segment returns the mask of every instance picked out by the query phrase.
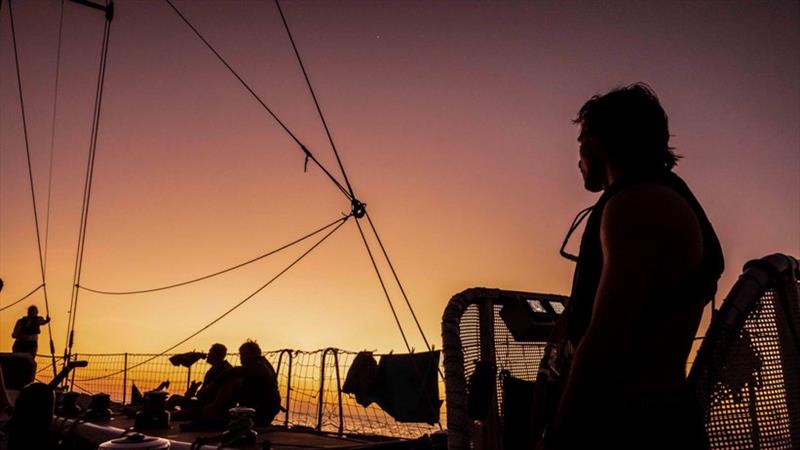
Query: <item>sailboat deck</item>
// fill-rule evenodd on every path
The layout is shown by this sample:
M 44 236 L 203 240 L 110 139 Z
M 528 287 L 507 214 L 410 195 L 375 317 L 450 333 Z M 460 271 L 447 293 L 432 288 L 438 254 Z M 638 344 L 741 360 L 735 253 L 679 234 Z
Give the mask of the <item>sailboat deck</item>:
M 236 446 L 237 449 L 261 449 L 265 443 L 269 442 L 269 448 L 283 450 L 306 449 L 384 448 L 388 445 L 392 448 L 414 448 L 413 441 L 401 439 L 366 436 L 339 435 L 319 432 L 305 427 L 272 427 L 255 428 L 258 434 L 258 442 L 249 446 Z M 119 437 L 134 425 L 134 419 L 123 415 L 116 415 L 107 423 L 94 423 L 61 418 L 56 419 L 56 428 L 64 434 L 75 433 L 81 438 L 97 444 Z M 221 431 L 184 431 L 180 429 L 181 421 L 172 421 L 169 429 L 147 430 L 145 434 L 171 440 L 171 449 L 188 449 L 200 438 L 212 438 L 220 435 Z M 215 440 L 197 449 L 219 449 L 220 442 Z

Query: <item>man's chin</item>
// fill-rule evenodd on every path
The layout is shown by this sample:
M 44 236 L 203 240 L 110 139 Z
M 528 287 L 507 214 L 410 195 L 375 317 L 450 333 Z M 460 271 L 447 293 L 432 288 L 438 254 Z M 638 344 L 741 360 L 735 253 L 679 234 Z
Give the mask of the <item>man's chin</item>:
M 584 186 L 586 190 L 594 193 L 601 192 L 603 189 L 602 184 L 598 182 L 594 182 L 593 180 L 586 180 L 585 179 Z

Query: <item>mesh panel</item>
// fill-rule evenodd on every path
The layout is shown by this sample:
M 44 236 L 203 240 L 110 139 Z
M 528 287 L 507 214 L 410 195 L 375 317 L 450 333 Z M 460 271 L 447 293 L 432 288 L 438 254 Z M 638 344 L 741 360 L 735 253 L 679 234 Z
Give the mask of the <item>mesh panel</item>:
M 539 363 L 543 356 L 545 342 L 516 342 L 499 314 L 503 306 L 495 304 L 493 310 L 494 336 L 494 349 L 498 374 L 506 369 L 512 376 L 529 381 L 535 381 Z M 502 395 L 503 391 L 499 376 L 496 380 L 497 404 L 499 409 L 503 403 Z
M 545 342 L 520 342 L 515 340 L 506 324 L 500 316 L 500 312 L 504 305 L 513 302 L 525 302 L 527 298 L 540 298 L 563 303 L 566 297 L 541 294 L 537 294 L 503 291 L 499 296 L 493 291 L 494 295 L 489 295 L 468 306 L 461 317 L 460 326 L 460 333 L 461 347 L 464 357 L 464 375 L 467 380 L 474 371 L 475 362 L 481 358 L 480 302 L 492 302 L 492 316 L 491 321 L 493 325 L 494 341 L 489 344 L 494 355 L 497 369 L 495 381 L 496 385 L 496 404 L 501 418 L 503 401 L 501 381 L 499 375 L 503 371 L 508 371 L 512 376 L 529 381 L 535 381 L 539 362 L 543 356 Z
M 464 358 L 464 373 L 466 380 L 470 377 L 474 371 L 475 367 L 474 363 L 480 359 L 480 325 L 479 308 L 477 304 L 471 304 L 466 309 L 461 319 L 460 326 L 460 335 Z
M 797 387 L 797 380 L 787 380 L 783 369 L 784 359 L 780 327 L 786 325 L 781 308 L 776 308 L 777 299 L 774 291 L 770 290 L 765 292 L 748 315 L 741 330 L 732 330 L 720 328 L 706 338 L 704 345 L 710 352 L 707 366 L 698 377 L 698 389 L 700 396 L 708 401 L 706 413 L 706 428 L 712 448 L 739 449 L 765 448 L 778 449 L 791 449 L 790 416 L 787 401 L 787 381 Z

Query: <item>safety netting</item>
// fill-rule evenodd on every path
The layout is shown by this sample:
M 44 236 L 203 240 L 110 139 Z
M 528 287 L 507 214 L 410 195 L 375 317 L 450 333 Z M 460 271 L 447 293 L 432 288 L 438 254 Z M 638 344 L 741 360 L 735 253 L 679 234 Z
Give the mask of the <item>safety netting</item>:
M 690 374 L 705 412 L 705 425 L 711 448 L 726 449 L 751 449 L 755 448 L 788 449 L 800 448 L 800 359 L 798 355 L 798 330 L 800 323 L 796 261 L 783 255 L 773 255 L 749 264 L 714 318 Z
M 367 407 L 359 405 L 353 396 L 341 391 L 348 369 L 357 353 L 333 348 L 312 351 L 280 350 L 265 352 L 264 355 L 276 370 L 282 406 L 286 411 L 281 411 L 271 424 L 289 427 L 305 427 L 325 432 L 361 434 L 412 438 L 439 431 L 440 426 L 421 423 L 400 423 L 374 403 Z M 132 353 L 92 354 L 73 354 L 73 360 L 85 360 L 89 362 L 88 367 L 72 370 L 69 384 L 74 391 L 88 394 L 107 393 L 115 403 L 126 404 L 131 401 L 131 391 L 133 384 L 142 392 L 154 389 L 165 381 L 169 381 L 168 392 L 183 395 L 191 380 L 201 380 L 210 366 L 203 360 L 198 361 L 189 368 L 171 365 L 169 358 L 174 354 L 136 354 Z M 37 359 L 37 379 L 48 382 L 52 377 L 52 363 L 49 355 L 39 355 Z M 234 366 L 239 363 L 238 354 L 229 353 L 226 359 Z M 60 370 L 61 359 L 57 359 L 57 365 Z

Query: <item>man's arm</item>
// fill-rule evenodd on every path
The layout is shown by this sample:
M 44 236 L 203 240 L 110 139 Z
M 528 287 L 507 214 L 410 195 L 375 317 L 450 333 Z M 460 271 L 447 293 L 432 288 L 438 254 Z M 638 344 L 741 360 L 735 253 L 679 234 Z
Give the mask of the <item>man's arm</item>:
M 595 299 L 592 316 L 588 329 L 576 350 L 567 384 L 552 428 L 556 435 L 579 426 L 581 421 L 577 416 L 581 411 L 594 409 L 600 400 L 615 392 L 619 363 L 629 357 L 632 332 L 640 319 L 644 302 L 654 290 L 657 266 L 664 247 L 670 240 L 669 203 L 676 201 L 672 192 L 662 193 L 663 188 L 656 186 L 642 186 L 617 195 L 608 202 L 603 213 L 600 234 L 604 265 Z
M 16 321 L 14 328 L 12 332 L 12 337 L 13 339 L 17 339 L 21 330 L 21 319 Z

